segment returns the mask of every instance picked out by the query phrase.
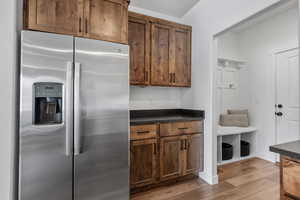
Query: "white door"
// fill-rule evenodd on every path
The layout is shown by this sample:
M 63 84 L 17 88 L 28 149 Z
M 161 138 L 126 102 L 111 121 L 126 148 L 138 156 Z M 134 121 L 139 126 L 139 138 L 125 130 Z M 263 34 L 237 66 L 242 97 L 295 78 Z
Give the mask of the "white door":
M 277 96 L 276 113 L 277 139 L 277 144 L 279 144 L 297 140 L 300 139 L 299 126 L 299 53 L 297 48 L 293 50 L 287 51 L 276 55 L 277 81 Z

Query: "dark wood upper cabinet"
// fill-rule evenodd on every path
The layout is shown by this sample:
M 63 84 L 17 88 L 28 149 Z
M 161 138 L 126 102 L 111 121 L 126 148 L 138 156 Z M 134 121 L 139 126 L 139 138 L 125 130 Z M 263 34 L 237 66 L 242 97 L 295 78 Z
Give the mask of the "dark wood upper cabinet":
M 192 30 L 190 26 L 183 25 L 135 13 L 129 12 L 129 43 L 131 47 L 131 62 L 130 60 L 131 82 L 132 85 L 144 85 L 176 87 L 191 87 L 191 32 Z M 147 38 L 151 38 L 151 43 L 149 43 Z M 149 78 L 149 72 L 150 74 L 150 81 Z
M 191 85 L 191 33 L 189 30 L 183 29 L 175 28 L 174 33 L 174 37 L 173 41 L 175 42 L 175 54 L 174 58 L 175 60 L 174 67 L 172 71 L 173 75 L 173 83 L 171 83 L 175 86 L 184 87 L 190 87 Z
M 130 181 L 131 188 L 143 186 L 155 183 L 156 179 L 156 172 L 157 166 L 156 168 L 157 156 L 158 153 L 157 148 L 157 140 L 155 139 L 149 139 L 145 140 L 131 141 L 131 145 L 130 149 L 131 153 L 131 166 Z
M 25 0 L 24 15 L 24 28 L 27 29 L 34 30 L 79 36 L 95 39 L 128 44 L 128 0 Z
M 133 85 L 148 85 L 150 82 L 150 21 L 138 15 L 129 13 L 128 26 L 128 42 L 130 46 L 130 83 Z
M 186 149 L 185 155 L 183 171 L 183 175 L 185 175 L 193 173 L 200 171 L 203 171 L 203 162 L 204 152 L 203 154 L 204 148 L 204 135 L 202 134 L 196 134 L 188 136 L 185 142 L 185 151 Z
M 181 176 L 182 168 L 182 160 L 183 156 L 182 152 L 184 147 L 184 140 L 183 136 L 177 136 L 173 137 L 169 137 L 161 138 L 160 143 L 160 180 L 163 181 L 176 178 L 180 176 Z
M 169 86 L 171 82 L 170 75 L 170 69 L 172 68 L 173 54 L 173 50 L 172 31 L 172 27 L 164 25 L 154 23 L 153 25 L 152 23 L 152 30 L 151 59 L 151 85 L 164 86 Z
M 128 1 L 124 0 L 84 0 L 84 36 L 90 38 L 109 41 L 113 42 L 126 43 L 128 42 L 128 30 L 127 32 L 128 26 Z
M 82 9 L 82 0 L 26 0 L 24 6 L 25 4 L 25 10 L 24 23 L 25 29 L 37 30 L 41 31 L 58 33 L 62 34 L 66 34 L 77 35 L 79 31 L 79 27 L 80 25 L 79 21 L 80 15 L 80 9 Z

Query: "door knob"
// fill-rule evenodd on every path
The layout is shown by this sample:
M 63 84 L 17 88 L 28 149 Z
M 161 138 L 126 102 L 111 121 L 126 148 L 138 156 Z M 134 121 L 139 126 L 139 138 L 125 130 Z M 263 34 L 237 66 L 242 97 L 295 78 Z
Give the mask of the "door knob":
M 281 112 L 276 112 L 275 114 L 278 116 L 283 116 L 283 113 Z

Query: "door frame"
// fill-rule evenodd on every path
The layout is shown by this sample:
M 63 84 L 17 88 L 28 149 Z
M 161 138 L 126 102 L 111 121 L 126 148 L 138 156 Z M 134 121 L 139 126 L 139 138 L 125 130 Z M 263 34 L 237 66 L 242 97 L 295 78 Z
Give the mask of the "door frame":
M 251 16 L 249 16 L 234 23 L 230 24 L 211 34 L 209 39 L 210 47 L 210 52 L 209 64 L 211 69 L 209 74 L 210 76 L 210 99 L 211 103 L 208 109 L 212 114 L 207 117 L 208 121 L 206 126 L 208 132 L 211 131 L 212 135 L 211 137 L 205 136 L 205 140 L 206 144 L 213 146 L 209 148 L 205 147 L 204 153 L 205 157 L 208 157 L 212 159 L 205 159 L 205 164 L 204 166 L 205 172 L 199 173 L 199 176 L 205 180 L 210 184 L 217 184 L 219 179 L 218 180 L 217 165 L 217 135 L 218 117 L 216 112 L 217 102 L 216 98 L 217 94 L 217 88 L 216 90 L 217 80 L 216 76 L 217 71 L 218 55 L 218 36 L 235 27 L 253 18 L 260 13 L 262 13 L 269 9 L 272 9 L 272 6 L 278 5 L 282 3 L 285 4 L 284 0 L 277 0 L 279 1 L 267 7 L 262 10 L 255 13 Z M 290 47 L 286 47 L 288 48 L 279 49 L 275 51 L 271 51 L 270 58 L 276 52 L 292 48 Z M 300 43 L 300 20 L 298 20 L 299 29 L 298 30 L 298 46 Z M 297 0 L 298 7 L 300 13 L 300 0 Z M 270 63 L 274 61 L 274 59 L 270 59 Z M 273 161 L 275 163 L 275 155 Z

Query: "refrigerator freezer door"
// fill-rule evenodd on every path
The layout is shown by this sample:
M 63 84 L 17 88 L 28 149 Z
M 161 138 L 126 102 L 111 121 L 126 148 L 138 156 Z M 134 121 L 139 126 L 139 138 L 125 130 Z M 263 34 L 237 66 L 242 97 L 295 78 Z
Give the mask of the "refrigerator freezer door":
M 74 85 L 80 87 L 79 91 L 75 86 L 74 119 L 80 117 L 79 123 L 76 119 L 74 126 L 81 130 L 74 130 L 75 134 L 75 144 L 74 148 L 77 153 L 74 159 L 75 177 L 75 200 L 129 200 L 129 137 L 128 133 L 129 121 L 129 95 L 128 54 L 129 48 L 125 45 L 79 38 L 75 38 L 75 78 Z M 76 96 L 80 96 L 80 100 L 76 100 Z
M 28 31 L 22 31 L 21 53 L 20 118 L 20 140 L 19 147 L 20 151 L 19 184 L 19 200 L 72 200 L 73 158 L 73 141 L 72 109 L 73 45 L 73 37 L 44 33 Z

